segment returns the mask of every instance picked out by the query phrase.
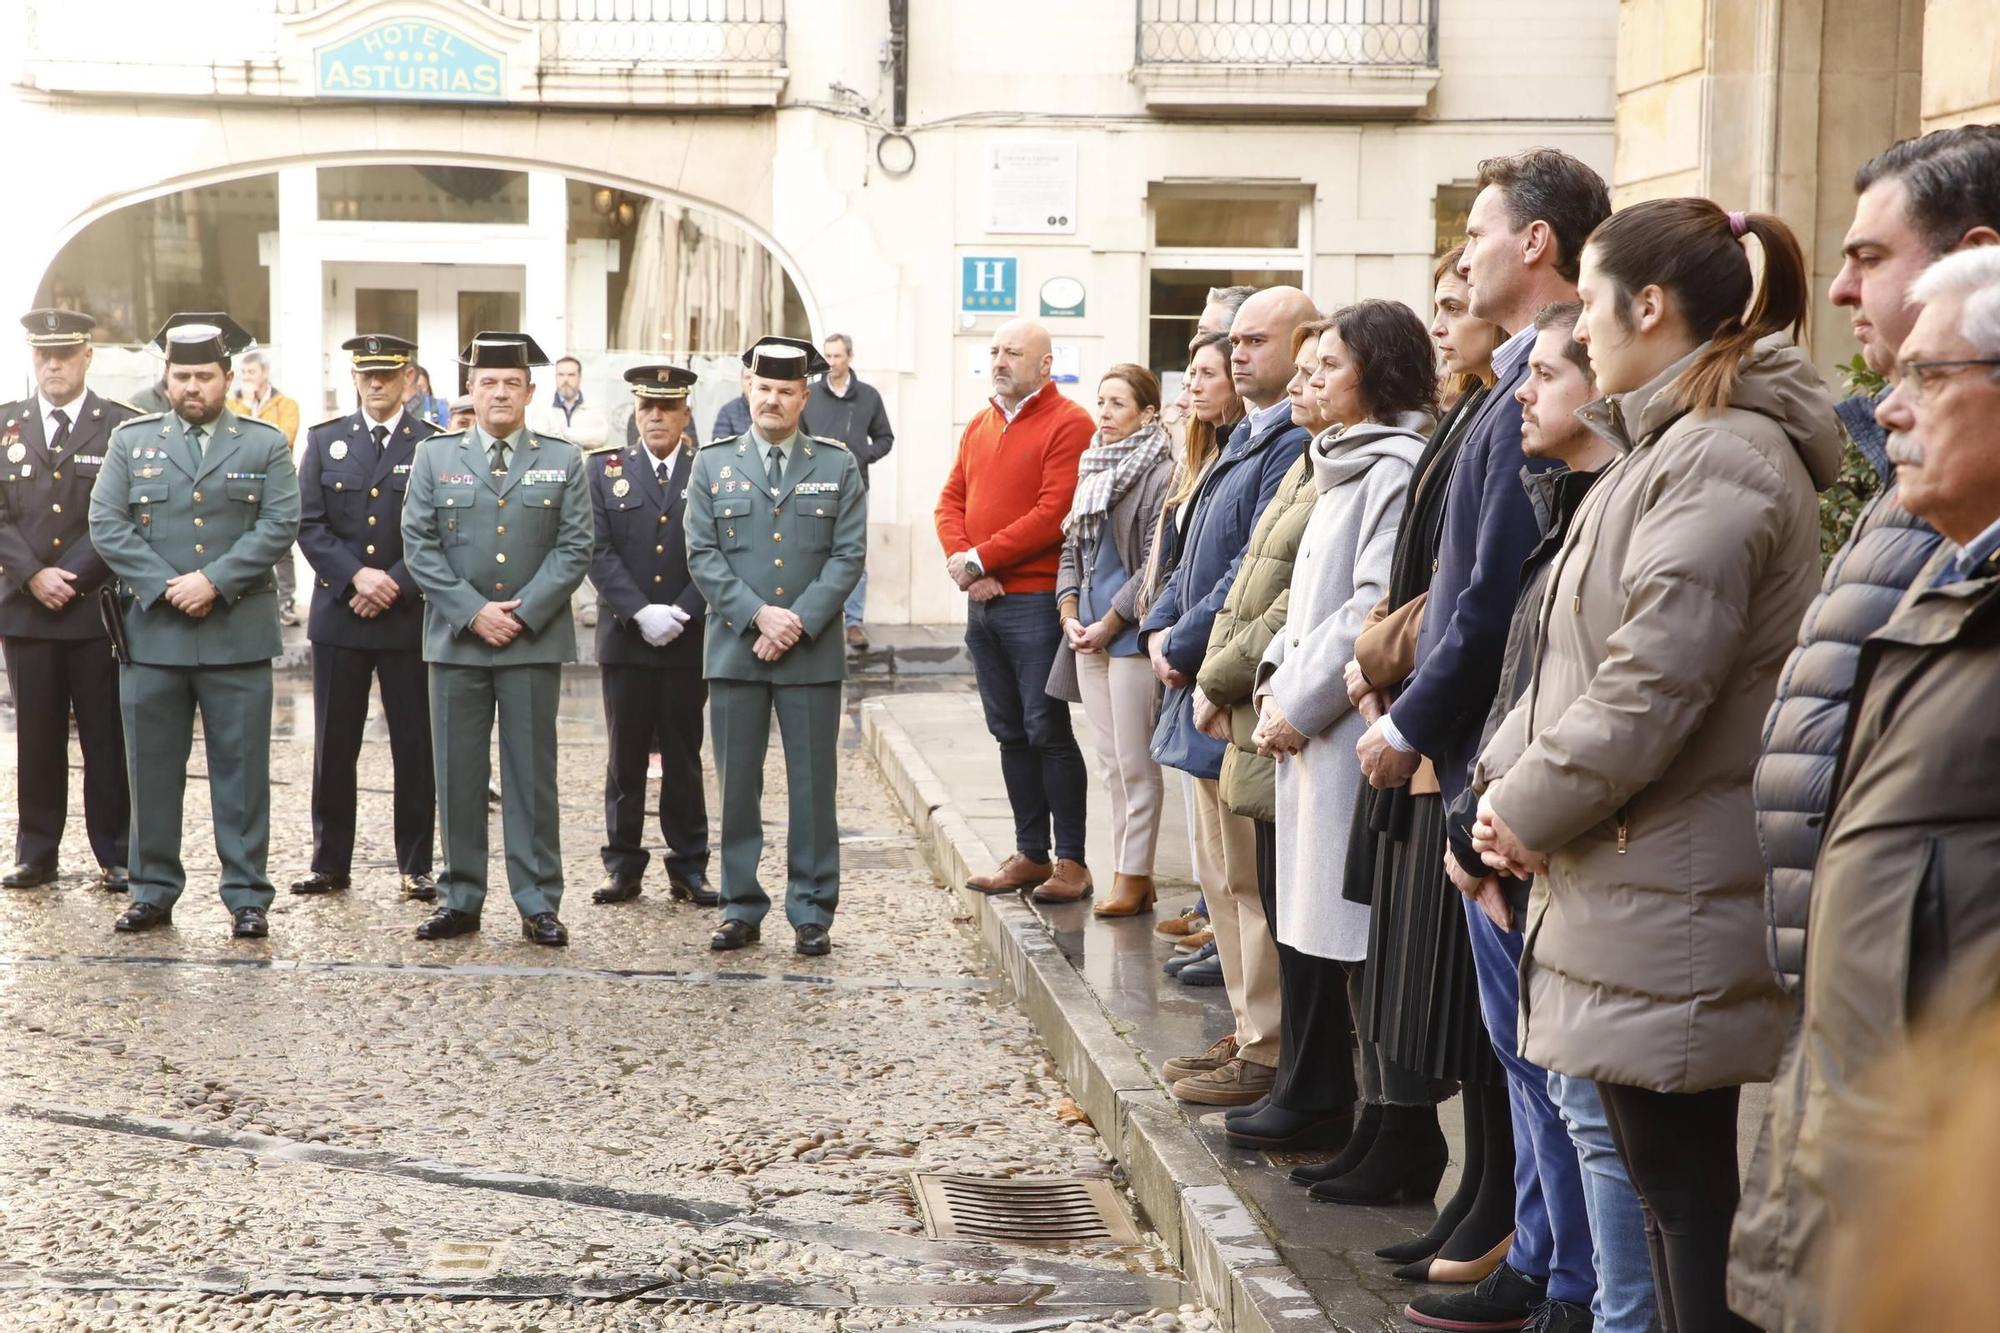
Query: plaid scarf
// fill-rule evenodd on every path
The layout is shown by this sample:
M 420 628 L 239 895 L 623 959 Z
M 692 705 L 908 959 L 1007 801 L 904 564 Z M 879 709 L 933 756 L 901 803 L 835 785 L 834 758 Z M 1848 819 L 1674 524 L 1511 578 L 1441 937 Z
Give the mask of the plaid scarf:
M 1122 440 L 1106 444 L 1097 433 L 1079 459 L 1078 478 L 1071 509 L 1062 524 L 1065 536 L 1075 536 L 1082 544 L 1094 542 L 1110 510 L 1140 477 L 1167 455 L 1170 443 L 1167 431 L 1156 419 Z

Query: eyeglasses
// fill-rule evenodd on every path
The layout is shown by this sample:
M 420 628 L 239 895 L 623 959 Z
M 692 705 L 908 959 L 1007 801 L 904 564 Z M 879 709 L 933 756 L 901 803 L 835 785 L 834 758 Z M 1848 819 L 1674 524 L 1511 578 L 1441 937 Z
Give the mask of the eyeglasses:
M 1912 406 L 1921 405 L 1930 391 L 1954 373 L 1976 366 L 2000 367 L 2000 357 L 1936 360 L 1917 360 L 1901 362 L 1894 369 L 1889 378 L 1891 388 L 1902 392 Z

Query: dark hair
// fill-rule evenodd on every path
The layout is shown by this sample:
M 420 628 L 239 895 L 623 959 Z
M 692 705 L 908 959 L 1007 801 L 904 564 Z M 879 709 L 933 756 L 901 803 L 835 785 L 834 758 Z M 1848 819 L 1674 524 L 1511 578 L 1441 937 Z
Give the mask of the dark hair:
M 1565 281 L 1576 281 L 1583 244 L 1612 211 L 1608 188 L 1601 176 L 1580 160 L 1556 148 L 1535 148 L 1516 155 L 1486 159 L 1478 165 L 1477 186 L 1499 188 L 1507 197 L 1509 222 L 1517 233 L 1539 220 L 1549 225 L 1557 246 L 1555 270 Z
M 1940 256 L 1956 247 L 1966 232 L 1981 226 L 2000 229 L 2000 125 L 1967 125 L 1938 130 L 1896 143 L 1861 166 L 1853 179 L 1857 195 L 1884 179 L 1900 180 L 1907 194 L 1906 210 L 1910 223 L 1923 238 L 1933 256 Z
M 1409 307 L 1398 301 L 1368 299 L 1337 309 L 1329 320 L 1358 367 L 1359 393 L 1375 418 L 1384 419 L 1406 412 L 1436 413 L 1438 402 L 1436 352 L 1423 321 Z
M 1553 328 L 1568 329 L 1569 333 L 1562 349 L 1562 355 L 1573 363 L 1588 381 L 1595 383 L 1595 373 L 1589 357 L 1588 348 L 1575 337 L 1574 330 L 1581 317 L 1582 307 L 1581 302 L 1553 302 L 1543 307 L 1534 317 L 1533 326 L 1538 333 Z
M 579 359 L 572 355 L 564 355 L 556 359 L 554 364 L 557 368 L 566 363 L 574 365 L 581 371 L 581 364 Z
M 1299 325 L 1293 331 L 1291 337 L 1291 351 L 1295 360 L 1300 349 L 1310 340 L 1315 340 L 1326 331 L 1335 327 L 1334 320 L 1329 316 Z
M 1190 412 L 1185 419 L 1183 447 L 1172 488 L 1164 504 L 1168 508 L 1181 504 L 1193 495 L 1209 458 L 1220 450 L 1224 438 L 1217 428 Z M 1233 342 L 1226 333 L 1197 334 L 1189 343 L 1188 362 L 1190 370 L 1198 353 L 1212 347 L 1218 349 L 1226 371 L 1233 351 Z
M 1432 283 L 1433 287 L 1448 275 L 1456 276 L 1459 264 L 1464 255 L 1465 245 L 1461 243 L 1454 246 L 1435 262 Z
M 1798 239 L 1780 218 L 1763 212 L 1732 215 L 1708 199 L 1687 197 L 1652 200 L 1632 205 L 1611 216 L 1589 238 L 1598 269 L 1613 282 L 1624 300 L 1651 284 L 1669 292 L 1691 334 L 1709 344 L 1669 390 L 1671 397 L 1690 409 L 1718 409 L 1729 402 L 1742 360 L 1762 337 L 1789 330 L 1796 336 L 1803 328 L 1810 299 L 1809 281 Z M 1757 281 L 1745 246 L 1732 225 L 1732 216 L 1742 218 L 1744 234 L 1757 238 L 1764 253 L 1762 280 Z
M 1157 413 L 1162 405 L 1161 387 L 1157 376 L 1150 370 L 1134 363 L 1119 363 L 1111 366 L 1100 377 L 1100 386 L 1105 380 L 1117 379 L 1130 386 L 1137 406 L 1141 408 L 1152 407 Z

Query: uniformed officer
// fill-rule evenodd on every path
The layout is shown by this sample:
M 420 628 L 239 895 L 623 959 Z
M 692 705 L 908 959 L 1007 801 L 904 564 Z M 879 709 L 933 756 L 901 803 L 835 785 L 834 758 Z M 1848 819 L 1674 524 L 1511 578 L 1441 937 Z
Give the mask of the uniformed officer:
M 589 568 L 593 543 L 589 488 L 583 457 L 575 445 L 525 429 L 524 418 L 533 393 L 532 368 L 549 362 L 532 338 L 517 332 L 481 332 L 462 352 L 477 422 L 466 432 L 436 435 L 418 445 L 402 520 L 406 564 L 425 597 L 423 654 L 430 667 L 431 718 L 444 858 L 440 909 L 417 929 L 418 939 L 443 939 L 478 930 L 488 880 L 487 796 L 496 705 L 501 756 L 503 833 L 509 885 L 528 940 L 550 946 L 568 943 L 558 914 L 563 888 L 558 801 L 556 727 L 562 664 L 576 658 L 569 598 Z
M 349 888 L 356 826 L 357 769 L 372 680 L 379 680 L 393 771 L 393 837 L 403 893 L 412 900 L 431 901 L 437 897 L 432 871 L 436 797 L 430 742 L 427 671 L 422 654 L 422 598 L 404 560 L 400 517 L 417 445 L 438 431 L 429 421 L 404 410 L 414 384 L 415 343 L 379 332 L 346 340 L 359 409 L 311 427 L 300 465 L 301 517 L 299 544 L 317 577 L 307 627 L 312 650 L 315 732 L 312 808 L 314 847 L 310 875 L 290 885 L 295 894 L 319 894 Z
M 800 954 L 818 956 L 830 950 L 828 931 L 837 903 L 839 870 L 835 798 L 835 760 L 846 662 L 841 608 L 865 567 L 866 499 L 857 462 L 840 443 L 803 434 L 799 430 L 810 378 L 826 366 L 810 342 L 774 336 L 745 352 L 751 431 L 710 443 L 696 457 L 687 501 L 688 568 L 710 608 L 704 658 L 721 795 L 723 923 L 710 940 L 714 950 L 734 950 L 756 941 L 770 902 L 756 875 L 763 842 L 760 807 L 771 717 L 775 708 L 782 735 L 789 799 L 787 912 Z
M 74 711 L 83 762 L 86 831 L 106 890 L 126 891 L 129 805 L 122 737 L 117 720 L 117 670 L 98 609 L 97 593 L 110 574 L 89 537 L 89 496 L 103 464 L 109 432 L 137 411 L 86 389 L 95 320 L 82 312 L 39 308 L 23 316 L 38 392 L 0 412 L 0 630 L 16 718 L 18 809 L 16 864 L 0 881 L 7 888 L 32 888 L 57 879 L 59 846 L 67 815 L 69 718 Z
M 136 799 L 131 826 L 131 906 L 115 923 L 119 931 L 141 931 L 167 923 L 186 881 L 181 862 L 182 808 L 196 709 L 201 713 L 216 849 L 222 865 L 221 894 L 238 937 L 264 937 L 272 889 L 266 874 L 269 824 L 269 759 L 273 688 L 271 661 L 281 650 L 273 565 L 288 553 L 299 529 L 299 492 L 289 444 L 279 428 L 226 411 L 231 357 L 252 340 L 224 315 L 214 324 L 171 320 L 154 341 L 165 350 L 171 413 L 136 416 L 113 431 L 89 509 L 92 540 L 118 582 L 129 661 L 121 670 L 120 692 L 129 777 Z
M 649 855 L 643 846 L 649 751 L 657 744 L 663 768 L 658 822 L 667 846 L 668 887 L 673 897 L 712 907 L 719 898 L 706 882 L 709 847 L 701 755 L 706 687 L 702 677 L 704 598 L 689 576 L 683 511 L 695 452 L 683 443 L 695 372 L 670 365 L 644 365 L 624 373 L 633 390 L 640 441 L 591 460 L 596 546 L 590 577 L 603 604 L 595 633 L 609 745 L 605 799 L 608 838 L 602 854 L 609 880 L 592 896 L 595 903 L 624 902 L 638 896 Z

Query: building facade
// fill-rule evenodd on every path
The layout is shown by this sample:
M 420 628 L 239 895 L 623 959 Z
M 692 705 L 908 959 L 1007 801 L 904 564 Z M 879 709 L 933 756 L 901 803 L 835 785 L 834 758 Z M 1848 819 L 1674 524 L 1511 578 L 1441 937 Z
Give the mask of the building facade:
M 985 400 L 984 351 L 992 329 L 1019 313 L 1051 327 L 1064 390 L 1088 404 L 1103 366 L 1138 359 L 1173 377 L 1206 288 L 1236 282 L 1296 281 L 1325 309 L 1364 296 L 1395 296 L 1425 310 L 1433 257 L 1455 239 L 1481 158 L 1551 143 L 1612 171 L 1621 8 L 1617 0 L 1024 0 L 1010 7 L 872 0 L 207 0 L 193 12 L 147 0 L 27 0 L 0 13 L 0 51 L 10 52 L 0 126 L 29 168 L 36 206 L 1 218 L 0 291 L 16 310 L 44 298 L 100 316 L 99 378 L 113 391 L 147 382 L 158 367 L 137 345 L 170 309 L 228 307 L 268 345 L 276 383 L 314 415 L 350 401 L 336 345 L 358 326 L 416 335 L 439 395 L 456 389 L 451 356 L 472 329 L 518 325 L 584 365 L 584 392 L 623 429 L 622 368 L 666 353 L 701 368 L 697 424 L 736 392 L 731 355 L 759 331 L 852 336 L 858 373 L 881 389 L 897 429 L 897 450 L 872 470 L 870 617 L 935 623 L 963 616 L 962 598 L 944 577 L 929 518 L 961 428 Z

